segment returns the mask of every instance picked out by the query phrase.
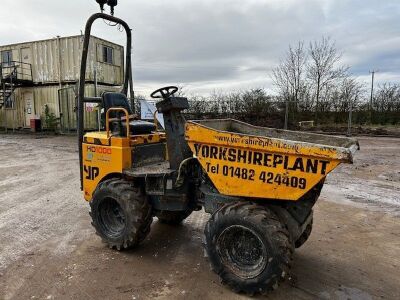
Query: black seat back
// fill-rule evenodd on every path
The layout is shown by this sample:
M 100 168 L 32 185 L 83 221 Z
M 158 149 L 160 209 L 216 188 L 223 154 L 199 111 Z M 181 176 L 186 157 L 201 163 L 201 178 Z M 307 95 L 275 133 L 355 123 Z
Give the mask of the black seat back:
M 104 112 L 102 116 L 103 125 L 105 121 L 106 112 L 111 108 L 123 108 L 128 111 L 129 115 L 133 114 L 132 110 L 129 105 L 127 97 L 123 93 L 107 92 L 103 93 L 102 97 Z M 130 135 L 150 134 L 157 129 L 153 123 L 137 120 L 129 122 L 130 130 Z M 110 129 L 114 135 L 122 136 L 126 136 L 126 121 L 121 121 L 119 120 L 110 122 Z M 121 111 L 113 111 L 109 113 L 109 118 L 121 118 L 126 115 Z
M 131 109 L 127 98 L 125 94 L 113 92 L 104 92 L 102 96 L 103 105 L 104 111 L 104 118 L 107 111 L 111 108 L 123 108 L 127 110 L 129 114 L 130 115 L 134 114 L 133 113 Z M 123 117 L 125 113 L 118 111 L 111 111 L 109 115 L 110 118 L 116 118 Z

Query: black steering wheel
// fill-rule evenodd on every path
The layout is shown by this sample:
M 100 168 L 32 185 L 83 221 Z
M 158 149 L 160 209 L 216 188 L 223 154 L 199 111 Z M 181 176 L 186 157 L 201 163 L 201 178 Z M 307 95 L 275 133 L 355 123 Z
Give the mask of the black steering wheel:
M 174 86 L 168 86 L 166 87 L 165 87 L 158 89 L 151 94 L 151 97 L 155 99 L 166 99 L 172 96 L 178 91 L 178 87 Z M 157 95 L 158 94 L 160 95 Z

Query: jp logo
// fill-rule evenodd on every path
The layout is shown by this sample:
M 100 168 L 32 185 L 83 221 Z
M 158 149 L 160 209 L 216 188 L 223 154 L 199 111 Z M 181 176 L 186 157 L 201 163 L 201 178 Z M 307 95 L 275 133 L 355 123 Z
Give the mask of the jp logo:
M 86 174 L 87 174 L 85 178 L 89 180 L 93 180 L 98 177 L 99 173 L 99 168 L 97 167 L 93 167 L 84 165 L 84 170 Z

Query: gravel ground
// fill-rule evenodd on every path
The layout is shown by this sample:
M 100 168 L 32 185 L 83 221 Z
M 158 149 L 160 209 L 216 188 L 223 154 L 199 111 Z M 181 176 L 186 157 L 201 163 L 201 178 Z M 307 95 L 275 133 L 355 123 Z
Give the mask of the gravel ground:
M 179 227 L 166 226 L 154 221 L 151 234 L 137 250 L 116 252 L 106 248 L 95 234 L 90 224 L 89 207 L 83 200 L 79 187 L 78 157 L 74 138 L 21 135 L 0 135 L 0 299 L 243 299 L 247 297 L 232 293 L 229 289 L 221 285 L 216 275 L 211 272 L 201 246 L 202 231 L 208 216 L 202 212 L 195 213 Z M 362 137 L 360 141 L 361 151 L 357 153 L 354 165 L 342 165 L 329 176 L 315 211 L 314 230 L 308 242 L 296 252 L 291 279 L 270 295 L 268 299 L 400 299 L 400 139 Z

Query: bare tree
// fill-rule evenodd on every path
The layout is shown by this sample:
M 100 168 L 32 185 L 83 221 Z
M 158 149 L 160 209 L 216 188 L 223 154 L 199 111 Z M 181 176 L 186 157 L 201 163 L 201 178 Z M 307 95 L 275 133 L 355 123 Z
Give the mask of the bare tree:
M 307 78 L 311 81 L 315 88 L 315 98 L 316 102 L 315 107 L 315 121 L 317 122 L 321 97 L 321 93 L 325 88 L 325 92 L 329 92 L 334 81 L 342 77 L 346 74 L 348 67 L 338 66 L 342 55 L 337 49 L 335 43 L 330 40 L 330 38 L 323 37 L 320 41 L 311 42 L 309 46 L 309 61 L 307 65 Z
M 304 42 L 298 42 L 297 46 L 294 48 L 290 45 L 288 50 L 285 56 L 278 66 L 272 71 L 272 79 L 278 91 L 280 96 L 285 102 L 285 129 L 287 129 L 290 110 L 293 114 L 293 120 L 294 118 L 299 106 L 299 95 L 304 91 L 305 83 L 305 69 L 307 57 L 304 47 Z
M 365 91 L 364 92 L 364 87 L 362 83 L 358 82 L 355 78 L 348 76 L 346 76 L 342 81 L 340 86 L 341 94 L 341 103 L 340 107 L 342 112 L 347 112 L 349 108 L 350 104 L 353 108 L 357 106 L 360 99 Z
M 384 83 L 379 85 L 375 96 L 373 102 L 373 110 L 374 112 L 373 117 L 373 121 L 376 123 L 385 124 L 390 123 L 395 124 L 400 122 L 400 84 Z
M 305 82 L 305 78 L 304 74 L 307 56 L 305 51 L 303 42 L 298 42 L 297 46 L 294 48 L 290 46 L 285 56 L 278 66 L 272 70 L 272 79 L 279 92 L 279 93 L 284 100 L 298 102 L 299 98 L 299 94 L 304 86 Z
M 400 97 L 400 85 L 398 84 L 384 83 L 378 86 L 377 94 L 374 98 L 373 109 L 379 112 L 388 112 L 395 111 L 399 109 Z
M 178 90 L 176 93 L 176 96 L 181 97 L 185 97 L 186 92 L 185 91 L 187 87 L 185 84 L 179 84 L 178 86 L 177 84 Z

